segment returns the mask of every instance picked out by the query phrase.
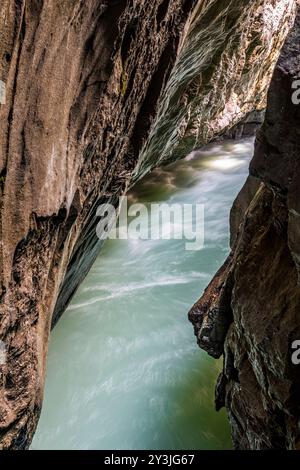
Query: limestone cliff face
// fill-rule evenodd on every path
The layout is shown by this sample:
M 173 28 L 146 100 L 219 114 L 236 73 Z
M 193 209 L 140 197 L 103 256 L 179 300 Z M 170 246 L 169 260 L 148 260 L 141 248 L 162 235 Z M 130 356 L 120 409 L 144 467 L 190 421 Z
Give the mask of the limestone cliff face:
M 99 203 L 116 200 L 133 182 L 160 162 L 179 157 L 227 130 L 252 110 L 264 108 L 266 89 L 280 49 L 294 18 L 295 4 L 293 0 L 144 0 L 17 0 L 2 0 L 0 7 L 0 80 L 6 85 L 6 101 L 0 108 L 0 177 L 1 210 L 0 283 L 0 339 L 6 347 L 6 363 L 0 366 L 0 448 L 28 448 L 36 426 L 42 402 L 47 347 L 50 328 L 60 316 L 99 252 L 101 244 L 96 235 L 96 210 Z
M 255 154 L 250 167 L 250 176 L 234 204 L 231 215 L 231 230 L 232 252 L 225 264 L 217 274 L 203 296 L 190 312 L 190 318 L 194 325 L 199 345 L 215 357 L 224 353 L 224 367 L 216 388 L 216 408 L 227 406 L 234 443 L 237 449 L 268 449 L 275 448 L 300 449 L 300 381 L 299 366 L 292 362 L 292 345 L 295 340 L 300 340 L 300 289 L 299 284 L 300 250 L 300 112 L 299 92 L 295 94 L 295 80 L 300 79 L 300 14 L 298 14 L 295 25 L 284 46 L 271 83 L 265 121 L 257 136 Z

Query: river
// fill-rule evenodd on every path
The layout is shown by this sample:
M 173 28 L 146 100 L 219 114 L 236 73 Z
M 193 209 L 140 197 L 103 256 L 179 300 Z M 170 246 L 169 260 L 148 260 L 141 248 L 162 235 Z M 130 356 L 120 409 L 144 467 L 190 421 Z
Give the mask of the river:
M 239 141 L 209 145 L 203 150 L 163 169 L 156 170 L 136 186 L 130 194 L 131 200 L 136 202 L 201 203 L 205 208 L 205 247 L 199 251 L 186 251 L 184 240 L 110 240 L 106 242 L 92 269 L 52 333 L 49 350 L 44 404 L 37 432 L 31 449 L 158 449 L 178 450 L 185 449 L 231 449 L 230 433 L 225 411 L 214 412 L 214 385 L 222 363 L 211 358 L 197 347 L 192 326 L 187 319 L 187 312 L 200 295 L 229 252 L 229 211 L 235 197 L 246 179 L 249 162 L 253 152 L 253 139 Z

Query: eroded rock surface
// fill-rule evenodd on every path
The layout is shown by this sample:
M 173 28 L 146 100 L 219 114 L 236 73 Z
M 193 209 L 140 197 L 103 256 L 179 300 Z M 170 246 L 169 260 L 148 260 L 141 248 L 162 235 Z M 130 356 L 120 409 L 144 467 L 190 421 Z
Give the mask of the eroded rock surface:
M 292 363 L 292 342 L 300 339 L 300 286 L 299 282 L 300 238 L 300 115 L 299 92 L 295 97 L 295 82 L 300 76 L 300 14 L 298 14 L 295 25 L 284 46 L 271 83 L 265 121 L 257 136 L 255 154 L 250 167 L 250 176 L 234 204 L 231 216 L 231 240 L 233 249 L 228 259 L 214 279 L 204 295 L 191 311 L 190 316 L 200 345 L 216 358 L 224 353 L 224 367 L 216 388 L 216 408 L 227 406 L 235 447 L 239 449 L 300 449 L 300 366 Z M 208 322 L 213 310 L 213 320 Z
M 45 372 L 45 361 L 50 328 L 62 313 L 99 252 L 101 244 L 96 235 L 96 208 L 101 202 L 114 201 L 136 180 L 160 162 L 179 157 L 225 132 L 248 113 L 265 106 L 266 89 L 281 46 L 292 23 L 295 9 L 294 0 L 114 0 L 62 1 L 2 0 L 0 7 L 0 78 L 6 85 L 6 103 L 0 107 L 0 183 L 1 203 L 0 290 L 0 339 L 6 346 L 6 363 L 0 366 L 0 447 L 6 449 L 27 448 L 34 432 L 41 407 Z

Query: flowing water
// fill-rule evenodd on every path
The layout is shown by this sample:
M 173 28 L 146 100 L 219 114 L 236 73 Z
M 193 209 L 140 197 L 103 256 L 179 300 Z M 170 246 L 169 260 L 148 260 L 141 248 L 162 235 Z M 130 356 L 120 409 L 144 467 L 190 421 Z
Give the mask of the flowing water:
M 205 247 L 199 251 L 185 251 L 185 240 L 110 240 L 106 242 L 94 266 L 51 335 L 44 405 L 37 432 L 32 445 L 32 449 L 176 449 L 231 449 L 230 435 L 225 411 L 214 412 L 214 385 L 221 365 L 198 348 L 191 325 L 187 319 L 187 312 L 200 295 L 229 252 L 229 231 L 228 222 L 230 206 L 246 178 L 249 161 L 253 151 L 253 140 L 244 140 L 212 145 L 180 162 L 154 172 L 135 187 L 130 196 L 132 200 L 141 202 L 200 203 L 205 204 Z

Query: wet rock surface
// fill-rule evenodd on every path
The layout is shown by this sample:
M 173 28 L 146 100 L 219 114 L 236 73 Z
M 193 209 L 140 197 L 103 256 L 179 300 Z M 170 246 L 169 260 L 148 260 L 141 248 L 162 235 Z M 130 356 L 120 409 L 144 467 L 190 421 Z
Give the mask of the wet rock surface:
M 227 309 L 223 309 L 223 296 L 219 293 L 214 298 L 214 307 L 222 313 L 223 325 L 231 319 L 225 339 L 223 330 L 216 348 L 214 339 L 204 348 L 211 353 L 210 347 L 219 354 L 223 340 L 224 368 L 216 387 L 216 409 L 226 405 L 231 425 L 234 444 L 237 449 L 300 449 L 300 382 L 299 367 L 292 362 L 292 342 L 300 338 L 299 237 L 299 190 L 300 184 L 299 161 L 299 130 L 300 108 L 292 98 L 295 89 L 293 84 L 300 74 L 300 17 L 298 13 L 295 25 L 284 46 L 270 86 L 265 122 L 257 135 L 255 154 L 250 167 L 250 176 L 235 203 L 231 215 L 231 229 L 232 253 L 222 269 L 222 286 L 229 285 Z M 190 318 L 194 324 L 198 342 L 207 314 L 207 299 L 205 294 L 190 312 Z M 218 273 L 208 289 L 218 283 L 220 277 Z
M 115 201 L 133 182 L 162 161 L 179 158 L 198 146 L 225 132 L 251 111 L 265 107 L 266 89 L 281 46 L 293 20 L 295 1 L 256 0 L 250 3 L 244 0 L 179 0 L 127 1 L 116 0 L 62 1 L 2 0 L 0 7 L 0 80 L 6 84 L 6 103 L 0 105 L 0 191 L 1 197 L 0 296 L 0 339 L 6 346 L 6 363 L 0 366 L 0 447 L 4 449 L 28 448 L 37 423 L 42 401 L 48 339 L 51 326 L 58 320 L 102 247 L 96 235 L 96 207 L 102 202 Z M 292 240 L 295 255 L 297 242 Z

